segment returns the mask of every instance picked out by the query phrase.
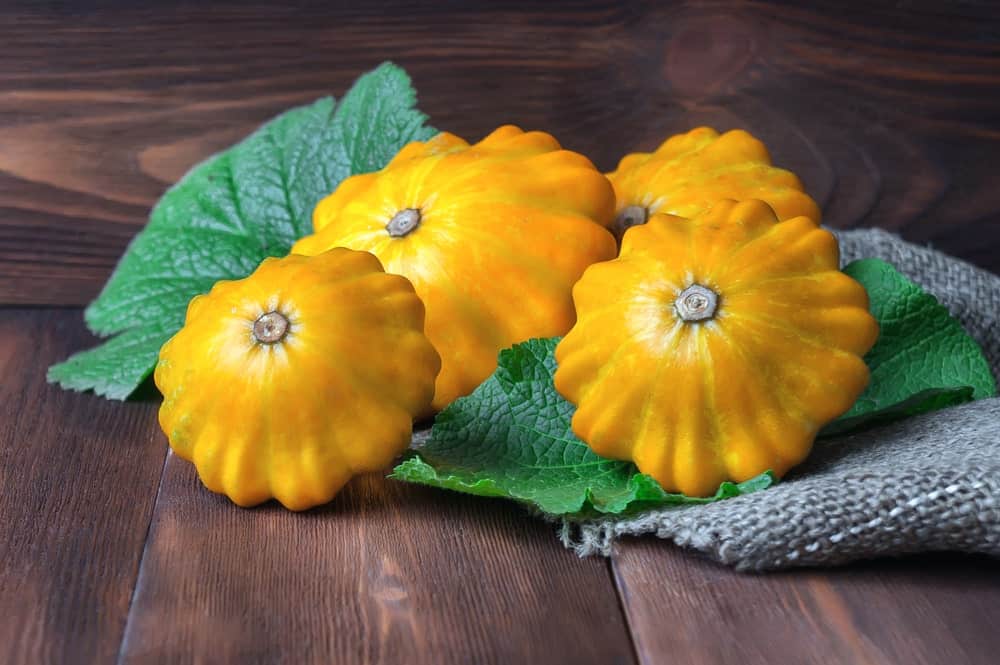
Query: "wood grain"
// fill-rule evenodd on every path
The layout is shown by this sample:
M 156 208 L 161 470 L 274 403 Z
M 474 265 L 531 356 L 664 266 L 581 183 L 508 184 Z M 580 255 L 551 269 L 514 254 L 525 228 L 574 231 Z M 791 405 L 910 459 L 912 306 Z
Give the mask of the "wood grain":
M 88 1 L 1 4 L 0 21 L 0 304 L 83 304 L 95 295 L 157 198 L 193 164 L 236 141 L 284 108 L 343 91 L 358 74 L 389 58 L 408 68 L 433 125 L 476 139 L 504 121 L 549 131 L 608 170 L 624 152 L 652 148 L 666 136 L 702 124 L 749 129 L 767 142 L 777 163 L 798 172 L 834 227 L 883 226 L 1000 272 L 1000 14 L 991 2 L 673 2 L 446 0 L 442 2 L 135 2 Z M 189 464 L 165 455 L 152 404 L 114 403 L 45 386 L 44 367 L 91 342 L 76 310 L 0 310 L 0 663 L 146 662 L 621 663 L 694 663 L 993 663 L 1000 648 L 1000 578 L 995 561 L 958 557 L 927 557 L 766 576 L 744 576 L 651 539 L 624 541 L 612 563 L 577 559 L 559 546 L 550 528 L 511 505 L 362 477 L 329 507 L 296 516 L 271 505 L 248 512 L 204 491 Z
M 0 662 L 11 664 L 112 662 L 118 652 L 164 458 L 166 446 L 155 430 L 155 408 L 149 404 L 122 404 L 60 390 L 45 383 L 45 366 L 89 341 L 77 311 L 21 311 L 0 309 L 0 542 Z
M 553 132 L 569 147 L 584 152 L 608 170 L 625 151 L 653 148 L 663 137 L 701 124 L 749 129 L 767 142 L 777 163 L 798 171 L 834 226 L 880 225 L 1000 272 L 1000 191 L 993 162 L 1000 146 L 1000 17 L 991 3 L 809 3 L 807 8 L 781 2 L 658 3 L 587 0 L 572 3 L 492 2 L 479 0 L 418 5 L 410 2 L 348 3 L 57 3 L 0 7 L 0 266 L 0 303 L 83 304 L 95 295 L 130 237 L 141 227 L 155 199 L 193 163 L 232 143 L 281 110 L 326 94 L 340 94 L 359 73 L 389 58 L 408 68 L 434 125 L 476 139 L 504 121 Z
M 548 663 L 634 663 L 629 636 L 604 560 L 580 560 L 557 543 L 552 527 L 530 517 L 512 504 L 468 497 L 387 481 L 375 475 L 354 480 L 329 506 L 297 515 L 274 505 L 242 510 L 201 487 L 191 464 L 169 456 L 123 646 L 123 663 L 425 663 L 429 664 Z
M 955 663 L 982 665 L 995 664 L 1000 638 L 995 629 L 1000 623 L 1000 561 L 956 555 L 925 556 L 858 564 L 842 568 L 745 576 L 651 538 L 622 541 L 613 559 L 613 568 L 641 663 L 662 663 L 666 654 L 684 654 L 683 661 L 693 665 L 794 663 L 798 664 L 947 665 Z

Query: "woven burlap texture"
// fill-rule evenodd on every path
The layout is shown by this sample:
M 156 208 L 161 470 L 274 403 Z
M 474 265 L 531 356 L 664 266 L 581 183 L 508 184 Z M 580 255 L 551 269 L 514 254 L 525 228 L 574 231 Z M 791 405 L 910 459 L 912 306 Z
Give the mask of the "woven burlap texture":
M 762 571 L 797 566 L 834 565 L 865 558 L 929 551 L 981 552 L 1000 557 L 1000 398 L 992 398 L 925 415 L 853 435 L 818 441 L 808 461 L 769 490 L 712 504 L 662 509 L 627 518 L 562 523 L 559 534 L 564 544 L 582 555 L 611 553 L 617 537 L 649 533 L 699 551 L 720 562 L 745 571 Z M 982 346 L 995 376 L 1000 376 L 1000 277 L 928 248 L 918 247 L 881 230 L 840 231 L 843 263 L 874 256 L 888 261 L 938 298 Z

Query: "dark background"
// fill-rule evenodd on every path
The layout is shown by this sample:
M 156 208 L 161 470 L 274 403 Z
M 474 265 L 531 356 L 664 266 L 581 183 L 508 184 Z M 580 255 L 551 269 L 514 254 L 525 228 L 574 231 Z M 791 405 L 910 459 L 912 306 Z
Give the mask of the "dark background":
M 409 71 L 433 125 L 475 140 L 503 122 L 548 131 L 609 170 L 625 152 L 653 149 L 665 136 L 701 125 L 748 129 L 767 143 L 777 164 L 799 173 L 833 227 L 880 226 L 1000 272 L 1000 10 L 996 3 L 914 2 L 493 3 L 467 2 L 241 3 L 0 3 L 0 618 L 0 663 L 197 662 L 655 663 L 992 663 L 1000 647 L 1000 576 L 995 561 L 951 555 L 757 577 L 739 575 L 654 539 L 625 541 L 612 558 L 579 560 L 559 545 L 550 527 L 515 506 L 362 477 L 328 507 L 297 516 L 272 507 L 243 511 L 203 490 L 190 466 L 167 454 L 154 403 L 113 403 L 45 385 L 45 366 L 93 343 L 77 309 L 93 297 L 159 195 L 194 163 L 236 141 L 278 111 L 327 94 L 340 95 L 359 74 L 390 58 Z
M 553 3 L 465 1 L 422 4 L 381 2 L 339 7 L 334 3 L 187 3 L 36 4 L 36 8 L 0 8 L 0 301 L 28 304 L 83 304 L 93 297 L 157 197 L 193 163 L 239 139 L 261 122 L 290 106 L 344 91 L 358 74 L 389 58 L 408 69 L 433 125 L 476 140 L 501 122 L 549 131 L 608 170 L 628 151 L 653 149 L 665 136 L 701 125 L 747 129 L 765 141 L 777 164 L 799 173 L 833 227 L 881 226 L 1000 271 L 1000 189 L 997 184 L 1000 120 L 997 4 L 922 2 L 779 3 L 745 2 L 680 3 L 606 2 Z

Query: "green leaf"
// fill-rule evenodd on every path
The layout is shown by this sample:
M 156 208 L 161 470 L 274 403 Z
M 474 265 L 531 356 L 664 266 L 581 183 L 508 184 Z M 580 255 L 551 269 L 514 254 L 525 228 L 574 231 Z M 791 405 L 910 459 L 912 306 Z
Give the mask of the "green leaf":
M 66 361 L 50 367 L 47 377 L 49 382 L 57 382 L 65 389 L 80 391 L 93 390 L 96 394 L 112 399 L 123 400 L 150 375 L 155 365 L 160 347 L 171 335 L 149 327 L 131 329 L 109 340 L 96 348 L 76 354 Z
M 822 430 L 823 436 L 837 434 L 982 398 L 996 395 L 996 384 L 987 361 L 978 345 L 937 299 L 906 278 L 888 263 L 877 259 L 864 259 L 850 264 L 843 271 L 864 285 L 869 294 L 872 312 L 880 326 L 880 336 L 875 346 L 864 358 L 871 371 L 871 379 L 868 387 L 848 413 Z
M 97 348 L 77 355 L 50 369 L 49 380 L 77 390 L 93 389 L 100 394 L 119 399 L 125 399 L 153 369 L 160 345 L 181 327 L 187 304 L 194 295 L 207 292 L 217 280 L 242 278 L 252 272 L 263 258 L 285 255 L 296 240 L 312 231 L 311 214 L 316 203 L 350 175 L 381 169 L 402 146 L 411 141 L 429 139 L 436 131 L 424 125 L 426 117 L 414 108 L 415 93 L 405 72 L 389 62 L 360 78 L 337 107 L 331 97 L 288 111 L 267 123 L 242 142 L 196 166 L 163 196 L 154 208 L 147 226 L 132 242 L 103 291 L 84 313 L 88 326 L 99 335 L 123 334 Z
M 556 366 L 553 354 L 558 339 L 531 340 L 500 352 L 497 371 L 469 396 L 458 399 L 437 416 L 429 441 L 393 470 L 392 478 L 485 496 L 504 497 L 526 502 L 544 513 L 580 517 L 597 514 L 614 514 L 656 506 L 687 503 L 706 503 L 766 488 L 775 480 L 768 472 L 742 484 L 724 483 L 714 497 L 696 498 L 665 492 L 651 477 L 639 473 L 633 464 L 600 458 L 572 433 L 570 422 L 574 407 L 556 392 L 551 379 Z
M 819 436 L 834 436 L 876 426 L 912 416 L 961 404 L 973 400 L 973 389 L 970 385 L 951 388 L 934 388 L 922 390 L 896 403 L 866 412 L 860 411 L 855 414 L 853 410 L 824 427 Z

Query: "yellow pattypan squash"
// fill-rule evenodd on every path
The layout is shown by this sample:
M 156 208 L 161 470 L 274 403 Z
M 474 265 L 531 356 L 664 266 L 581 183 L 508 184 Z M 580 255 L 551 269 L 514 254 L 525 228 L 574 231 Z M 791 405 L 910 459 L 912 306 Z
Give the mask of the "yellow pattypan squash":
M 837 239 L 806 216 L 779 222 L 766 203 L 722 201 L 692 220 L 658 214 L 625 234 L 619 259 L 590 266 L 573 291 L 579 321 L 556 348 L 555 388 L 578 407 L 572 421 L 573 431 L 600 456 L 634 461 L 640 470 L 654 477 L 665 489 L 701 497 L 715 492 L 722 480 L 743 481 L 770 469 L 780 476 L 807 456 L 819 428 L 849 409 L 866 386 L 869 374 L 862 357 L 873 345 L 879 332 L 864 287 L 840 271 Z
M 605 227 L 613 221 L 614 195 L 610 182 L 583 156 L 563 149 L 552 136 L 505 125 L 474 145 L 446 132 L 427 142 L 410 143 L 381 172 L 351 177 L 317 205 L 314 214 L 315 234 L 297 241 L 292 252 L 311 256 L 336 246 L 369 251 L 379 257 L 387 271 L 408 277 L 427 308 L 426 333 L 442 356 L 433 405 L 437 410 L 477 387 L 496 367 L 497 352 L 525 339 L 563 335 L 576 320 L 570 290 L 588 265 L 615 257 L 617 243 Z
M 820 211 L 817 205 L 803 190 L 802 184 L 795 174 L 772 166 L 770 157 L 764 144 L 745 131 L 733 130 L 721 135 L 711 128 L 703 127 L 668 138 L 654 153 L 634 153 L 623 157 L 616 170 L 608 175 L 615 189 L 617 200 L 614 230 L 619 238 L 628 227 L 643 223 L 654 213 L 666 213 L 690 218 L 698 214 L 720 199 L 759 199 L 768 203 L 782 220 L 802 215 L 820 222 Z
M 428 412 L 440 359 L 423 332 L 424 309 L 411 284 L 402 276 L 386 274 L 374 255 L 345 249 L 336 249 L 313 257 L 294 256 L 265 260 L 252 275 L 239 281 L 219 281 L 208 294 L 191 300 L 183 328 L 161 348 L 154 382 L 165 397 L 158 416 L 175 454 L 194 463 L 205 486 L 245 507 L 275 498 L 290 510 L 303 510 L 329 501 L 354 474 L 383 469 L 410 444 L 413 417 Z

